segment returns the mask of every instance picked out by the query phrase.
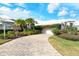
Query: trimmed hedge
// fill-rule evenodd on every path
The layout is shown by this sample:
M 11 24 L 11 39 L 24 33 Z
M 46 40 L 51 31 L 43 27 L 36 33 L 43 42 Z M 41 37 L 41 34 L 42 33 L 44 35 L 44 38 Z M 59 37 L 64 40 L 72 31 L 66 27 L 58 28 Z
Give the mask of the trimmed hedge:
M 68 40 L 79 41 L 79 35 L 74 35 L 66 33 L 62 33 L 64 34 L 57 35 L 60 37 Z

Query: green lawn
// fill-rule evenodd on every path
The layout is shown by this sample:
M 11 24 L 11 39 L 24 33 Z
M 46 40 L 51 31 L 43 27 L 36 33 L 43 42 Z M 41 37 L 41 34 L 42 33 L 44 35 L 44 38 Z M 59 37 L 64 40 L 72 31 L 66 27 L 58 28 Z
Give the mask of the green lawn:
M 49 38 L 49 41 L 52 46 L 62 55 L 67 56 L 79 56 L 79 41 L 72 41 L 60 38 L 56 36 L 53 36 Z M 52 52 L 53 52 L 53 51 L 52 50 Z
M 0 39 L 0 45 L 5 43 L 11 41 L 11 39 Z

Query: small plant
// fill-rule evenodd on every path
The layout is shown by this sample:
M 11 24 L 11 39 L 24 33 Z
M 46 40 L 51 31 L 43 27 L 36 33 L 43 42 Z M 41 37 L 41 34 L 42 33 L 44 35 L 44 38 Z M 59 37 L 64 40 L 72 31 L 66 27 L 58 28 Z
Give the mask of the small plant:
M 6 34 L 8 39 L 12 39 L 16 37 L 15 32 L 13 31 L 8 31 L 7 34 Z
M 26 30 L 27 35 L 32 35 L 34 32 L 31 30 L 27 31 Z
M 52 32 L 56 35 L 59 35 L 60 34 L 60 30 L 57 28 L 53 28 Z
M 19 36 L 27 36 L 27 34 L 24 30 L 23 32 L 21 32 L 20 31 Z
M 0 35 L 0 39 L 4 39 L 4 34 L 2 32 Z
M 16 37 L 20 35 L 18 34 L 21 32 L 17 31 L 15 33 Z
M 77 35 L 77 28 L 75 27 L 68 27 L 68 29 L 67 29 L 69 34 L 72 34 Z
M 67 30 L 63 29 L 64 30 L 60 30 L 61 35 L 63 33 L 67 33 Z

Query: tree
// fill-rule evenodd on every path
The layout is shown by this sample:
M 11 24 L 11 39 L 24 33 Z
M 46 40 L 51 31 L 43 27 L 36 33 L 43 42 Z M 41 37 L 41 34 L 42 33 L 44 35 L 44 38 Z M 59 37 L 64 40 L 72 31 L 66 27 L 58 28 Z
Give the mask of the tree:
M 15 21 L 15 25 L 19 27 L 20 27 L 21 31 L 25 30 L 24 29 L 25 21 L 22 19 L 18 19 Z
M 35 29 L 34 28 L 36 21 L 35 22 L 33 18 L 29 18 L 25 20 L 26 25 L 27 23 L 27 28 L 31 29 Z

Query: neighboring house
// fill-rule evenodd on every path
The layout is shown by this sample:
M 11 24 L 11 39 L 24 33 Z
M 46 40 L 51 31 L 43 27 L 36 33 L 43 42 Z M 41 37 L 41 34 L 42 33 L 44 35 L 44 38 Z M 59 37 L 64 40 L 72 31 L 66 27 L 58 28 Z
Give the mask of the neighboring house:
M 74 27 L 75 23 L 75 21 L 63 21 L 65 22 L 61 23 L 61 29 L 66 29 L 68 25 L 69 26 Z
M 77 27 L 78 31 L 79 29 L 79 20 L 75 21 L 74 25 L 75 24 L 74 26 Z
M 75 21 L 65 21 L 62 23 L 61 24 L 61 29 L 63 29 L 67 26 L 72 26 L 77 28 L 78 31 L 79 29 L 79 21 L 77 20 L 73 20 Z
M 10 18 L 10 17 L 2 15 L 1 17 L 0 15 L 0 30 L 3 30 L 5 24 L 5 29 L 13 29 L 13 25 L 14 23 L 13 19 Z

